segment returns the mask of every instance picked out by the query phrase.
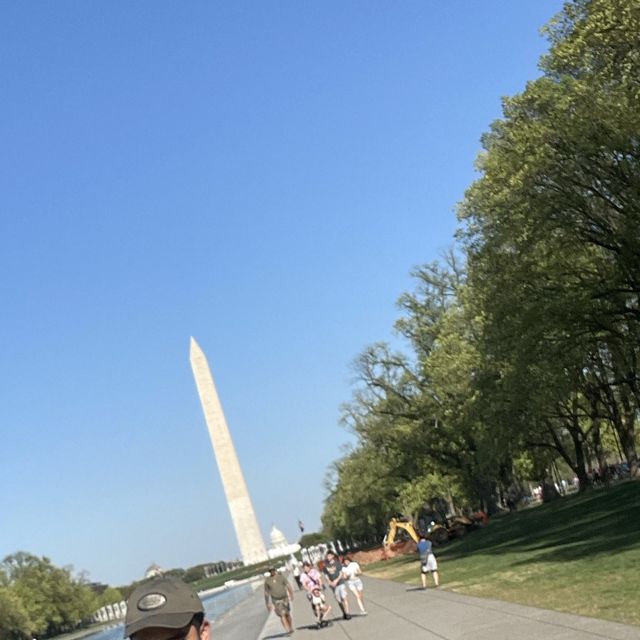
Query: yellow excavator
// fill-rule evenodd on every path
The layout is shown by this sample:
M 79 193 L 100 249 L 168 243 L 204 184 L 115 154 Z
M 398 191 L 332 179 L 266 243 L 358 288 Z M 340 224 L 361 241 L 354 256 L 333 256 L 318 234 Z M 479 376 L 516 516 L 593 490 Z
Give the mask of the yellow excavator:
M 387 533 L 383 542 L 384 546 L 390 546 L 395 540 L 398 530 L 405 530 L 411 538 L 417 543 L 419 540 L 419 536 L 415 529 L 415 527 L 409 519 L 398 518 L 394 517 L 389 522 Z
M 471 524 L 470 520 L 462 516 L 458 516 L 453 519 L 449 527 L 433 522 L 431 522 L 426 533 L 435 544 L 442 544 L 454 537 L 461 537 L 466 531 L 465 526 Z M 392 517 L 389 523 L 387 533 L 382 544 L 385 548 L 389 548 L 395 540 L 399 530 L 405 531 L 417 544 L 420 537 L 415 527 L 409 518 L 403 517 Z

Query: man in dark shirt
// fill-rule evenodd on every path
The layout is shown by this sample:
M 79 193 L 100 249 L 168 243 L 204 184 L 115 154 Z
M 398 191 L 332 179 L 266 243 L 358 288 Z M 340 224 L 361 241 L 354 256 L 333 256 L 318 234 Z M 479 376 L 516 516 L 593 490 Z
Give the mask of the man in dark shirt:
M 352 618 L 349 612 L 349 604 L 347 594 L 347 590 L 344 577 L 342 571 L 342 565 L 332 550 L 327 552 L 323 571 L 327 578 L 329 585 L 332 589 L 335 597 L 343 613 L 343 619 L 348 620 Z
M 269 576 L 265 579 L 264 588 L 265 605 L 268 611 L 275 610 L 275 614 L 279 616 L 287 634 L 292 634 L 294 630 L 290 610 L 290 602 L 293 598 L 293 591 L 287 580 L 282 574 L 278 573 L 275 567 L 269 567 Z

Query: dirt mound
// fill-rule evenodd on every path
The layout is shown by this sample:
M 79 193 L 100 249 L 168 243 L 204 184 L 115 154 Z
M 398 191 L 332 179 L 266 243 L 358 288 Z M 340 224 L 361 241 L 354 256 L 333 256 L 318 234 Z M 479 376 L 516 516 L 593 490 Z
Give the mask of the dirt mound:
M 394 557 L 401 555 L 412 555 L 416 553 L 416 543 L 412 541 L 401 541 L 393 544 L 390 548 L 385 550 L 383 546 L 365 551 L 359 551 L 352 556 L 354 560 L 363 566 L 367 564 Z
M 378 547 L 367 551 L 359 551 L 352 555 L 353 559 L 357 562 L 362 566 L 385 559 L 384 551 L 382 547 Z

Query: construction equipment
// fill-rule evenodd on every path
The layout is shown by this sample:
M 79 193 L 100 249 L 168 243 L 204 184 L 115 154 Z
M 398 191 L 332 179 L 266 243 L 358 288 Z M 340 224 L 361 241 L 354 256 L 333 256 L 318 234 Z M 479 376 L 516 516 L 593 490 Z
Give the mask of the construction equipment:
M 407 518 L 397 518 L 395 517 L 390 520 L 387 533 L 383 542 L 384 546 L 390 546 L 394 542 L 399 529 L 407 532 L 412 539 L 417 543 L 419 541 L 419 537 L 411 521 Z
M 427 534 L 434 544 L 438 545 L 446 543 L 450 538 L 450 531 L 445 525 L 437 523 L 432 521 L 429 526 L 427 530 Z
M 451 516 L 443 523 L 431 521 L 427 529 L 424 533 L 436 545 L 444 544 L 450 540 L 461 537 L 476 528 L 487 525 L 488 519 L 484 512 L 476 512 L 469 517 L 462 515 Z M 404 531 L 416 544 L 421 537 L 411 519 L 404 516 L 399 515 L 390 519 L 386 536 L 383 541 L 383 547 L 386 551 L 390 550 L 400 531 Z
M 396 540 L 398 531 L 405 531 L 416 544 L 421 539 L 414 525 L 409 518 L 400 516 L 391 518 L 386 535 L 383 541 L 384 548 L 389 548 Z M 426 533 L 432 540 L 436 544 L 442 544 L 447 541 L 452 537 L 451 531 L 444 525 L 432 521 L 427 529 Z

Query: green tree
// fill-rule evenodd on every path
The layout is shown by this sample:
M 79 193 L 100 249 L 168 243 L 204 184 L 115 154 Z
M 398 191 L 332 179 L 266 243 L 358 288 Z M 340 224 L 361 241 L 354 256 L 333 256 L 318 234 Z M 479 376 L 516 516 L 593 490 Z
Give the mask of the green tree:
M 94 592 L 82 581 L 73 577 L 70 568 L 59 568 L 54 566 L 48 558 L 40 557 L 24 552 L 19 552 L 5 557 L 1 565 L 7 578 L 8 587 L 16 598 L 22 602 L 31 625 L 31 632 L 37 634 L 51 635 L 72 629 L 78 626 L 96 610 L 98 601 Z
M 330 536 L 324 533 L 320 532 L 313 532 L 302 535 L 299 541 L 300 547 L 308 547 L 317 545 L 323 543 L 329 542 L 332 538 Z
M 30 619 L 25 606 L 19 597 L 11 588 L 5 587 L 0 587 L 0 640 L 19 640 L 30 635 L 34 628 L 33 624 Z
M 572 396 L 591 405 L 591 432 L 597 436 L 596 421 L 606 420 L 614 427 L 632 471 L 636 471 L 635 428 L 639 405 L 638 380 L 640 252 L 638 191 L 640 186 L 640 149 L 636 130 L 640 114 L 639 91 L 638 2 L 593 0 L 567 3 L 563 12 L 548 27 L 552 47 L 543 61 L 544 76 L 529 84 L 523 93 L 504 101 L 504 115 L 483 139 L 485 150 L 478 162 L 483 176 L 469 189 L 460 213 L 467 226 L 464 237 L 469 258 L 470 279 L 487 317 L 487 347 L 490 354 L 513 364 L 512 371 L 519 373 L 533 363 L 543 375 L 539 387 L 544 398 L 560 384 L 570 395 L 557 400 L 565 406 Z M 580 372 L 590 371 L 589 388 Z M 539 417 L 551 410 L 540 405 Z M 577 429 L 576 414 L 569 421 Z
M 109 604 L 119 603 L 125 599 L 122 593 L 119 589 L 109 586 L 98 596 L 98 597 L 96 610 Z
M 480 178 L 469 187 L 460 209 L 464 270 L 453 252 L 442 264 L 427 265 L 415 271 L 417 287 L 400 298 L 401 317 L 395 327 L 409 344 L 410 355 L 394 352 L 382 342 L 366 348 L 356 362 L 358 385 L 344 412 L 344 422 L 357 438 L 357 447 L 336 464 L 322 522 L 333 532 L 380 530 L 392 510 L 416 511 L 428 493 L 454 486 L 448 501 L 492 508 L 497 497 L 531 473 L 545 486 L 545 498 L 554 497 L 552 475 L 559 459 L 579 477 L 581 489 L 587 489 L 593 465 L 606 469 L 612 441 L 636 474 L 638 469 L 636 424 L 640 411 L 640 183 L 640 0 L 574 0 L 547 26 L 551 48 L 542 61 L 542 77 L 529 83 L 523 93 L 504 100 L 503 115 L 483 138 L 483 150 L 478 159 Z

